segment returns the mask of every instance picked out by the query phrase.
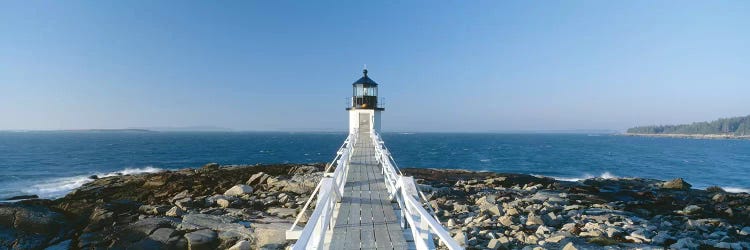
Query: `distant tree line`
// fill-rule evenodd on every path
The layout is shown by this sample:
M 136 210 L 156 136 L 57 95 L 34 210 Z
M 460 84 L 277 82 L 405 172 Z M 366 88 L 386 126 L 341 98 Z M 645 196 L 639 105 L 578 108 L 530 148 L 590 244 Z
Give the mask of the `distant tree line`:
M 709 122 L 696 122 L 691 124 L 675 125 L 642 126 L 631 128 L 627 130 L 628 133 L 651 134 L 729 134 L 737 136 L 743 136 L 750 135 L 750 116 L 740 117 L 724 118 Z

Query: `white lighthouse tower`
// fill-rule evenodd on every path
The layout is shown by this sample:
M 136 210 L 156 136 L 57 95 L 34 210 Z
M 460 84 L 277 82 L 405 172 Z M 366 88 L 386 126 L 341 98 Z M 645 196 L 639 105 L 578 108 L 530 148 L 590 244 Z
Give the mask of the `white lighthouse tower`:
M 380 122 L 381 112 L 385 110 L 378 103 L 378 84 L 367 76 L 368 72 L 366 68 L 362 71 L 364 75 L 360 79 L 353 83 L 353 92 L 351 100 L 351 104 L 347 109 L 349 113 L 349 129 L 350 133 L 357 131 L 370 133 L 368 132 L 374 131 L 379 133 L 381 127 Z

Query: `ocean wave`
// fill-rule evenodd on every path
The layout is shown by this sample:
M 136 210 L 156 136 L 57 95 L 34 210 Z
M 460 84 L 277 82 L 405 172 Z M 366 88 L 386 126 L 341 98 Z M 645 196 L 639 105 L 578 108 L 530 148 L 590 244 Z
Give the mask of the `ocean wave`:
M 726 192 L 735 193 L 750 193 L 750 189 L 746 188 L 732 187 L 722 187 Z
M 589 174 L 584 174 L 584 176 L 580 177 L 569 177 L 549 176 L 536 175 L 534 176 L 541 177 L 546 177 L 556 179 L 554 180 L 565 181 L 574 182 L 589 179 L 595 178 L 612 179 L 619 178 L 618 176 L 614 175 L 607 171 L 603 173 L 598 176 L 596 176 Z
M 148 166 L 143 168 L 126 168 L 122 170 L 106 173 L 94 173 L 85 175 L 57 178 L 45 180 L 41 183 L 36 183 L 31 185 L 27 188 L 22 190 L 23 193 L 35 194 L 42 198 L 57 198 L 65 195 L 75 189 L 87 183 L 94 181 L 90 176 L 95 175 L 99 178 L 123 175 L 128 175 L 146 173 L 154 173 L 164 171 L 162 169 L 151 166 Z

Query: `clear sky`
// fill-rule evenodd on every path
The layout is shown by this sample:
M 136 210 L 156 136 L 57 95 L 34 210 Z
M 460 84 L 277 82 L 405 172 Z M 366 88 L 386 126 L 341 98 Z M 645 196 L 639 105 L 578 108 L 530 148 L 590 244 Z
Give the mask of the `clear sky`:
M 361 76 L 362 64 L 367 64 L 371 77 L 380 84 L 380 95 L 387 99 L 382 128 L 392 131 L 482 131 L 583 129 L 625 129 L 629 126 L 688 122 L 750 114 L 750 1 L 382 1 L 296 1 L 1 1 L 0 6 L 0 130 L 212 126 L 243 130 L 342 130 L 346 128 L 345 98 L 351 94 L 351 83 Z

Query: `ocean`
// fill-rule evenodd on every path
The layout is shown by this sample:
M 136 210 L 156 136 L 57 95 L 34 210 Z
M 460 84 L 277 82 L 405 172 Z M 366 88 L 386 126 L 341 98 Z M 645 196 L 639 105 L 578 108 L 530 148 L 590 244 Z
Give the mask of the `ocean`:
M 620 136 L 603 134 L 531 134 L 431 133 L 383 133 L 383 138 L 400 167 L 443 168 L 530 174 L 572 181 L 595 177 L 641 177 L 667 180 L 682 177 L 697 189 L 715 185 L 732 192 L 748 192 L 750 188 L 750 140 L 708 140 Z M 235 132 L 0 132 L 0 199 L 21 195 L 36 194 L 43 198 L 60 197 L 91 180 L 90 175 L 106 176 L 199 167 L 210 162 L 228 164 L 305 163 L 330 161 L 345 137 L 345 133 L 236 132 Z

